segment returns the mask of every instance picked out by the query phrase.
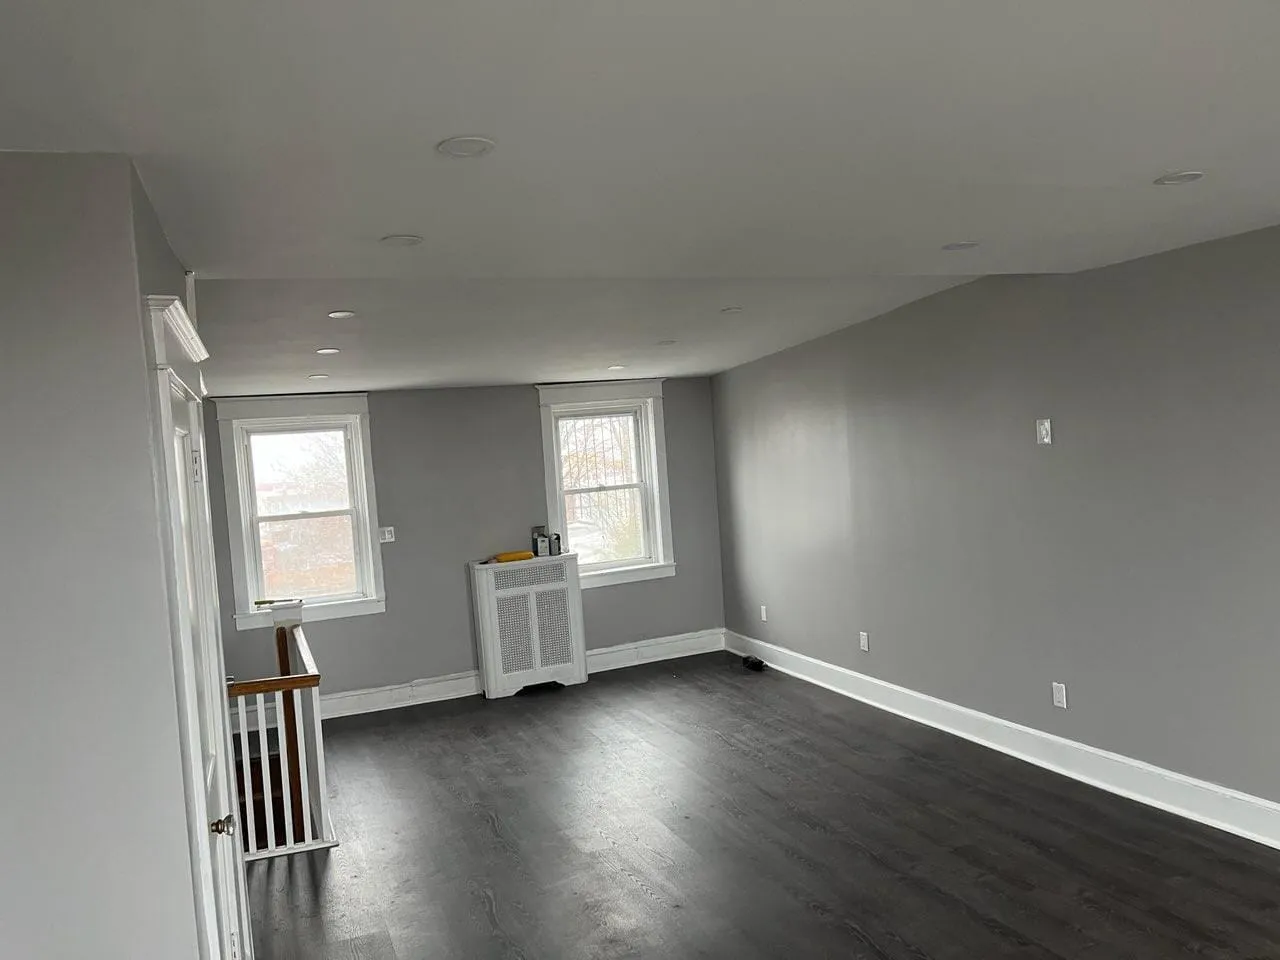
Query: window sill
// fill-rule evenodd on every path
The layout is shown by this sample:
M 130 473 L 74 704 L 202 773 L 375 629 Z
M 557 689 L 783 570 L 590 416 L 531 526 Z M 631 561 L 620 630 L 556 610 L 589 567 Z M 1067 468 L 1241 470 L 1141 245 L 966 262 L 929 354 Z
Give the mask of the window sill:
M 308 622 L 343 618 L 385 612 L 385 598 L 363 598 L 352 600 L 344 600 L 310 605 L 303 603 L 301 621 Z M 234 618 L 236 629 L 240 631 L 272 626 L 274 622 L 273 613 L 269 610 L 248 613 L 237 613 Z
M 671 577 L 676 574 L 676 563 L 671 562 L 612 569 L 593 572 L 583 572 L 580 576 L 580 585 L 582 589 L 587 589 L 618 584 Z

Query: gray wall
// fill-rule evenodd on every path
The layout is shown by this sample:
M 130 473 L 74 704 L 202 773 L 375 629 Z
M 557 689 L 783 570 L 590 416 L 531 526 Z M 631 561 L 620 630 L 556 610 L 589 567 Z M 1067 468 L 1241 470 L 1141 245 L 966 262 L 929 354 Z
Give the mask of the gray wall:
M 714 387 L 727 624 L 732 629 L 944 699 L 1208 780 L 1280 800 L 1280 712 L 1273 687 L 1280 672 L 1280 268 L 1280 230 L 1269 230 L 1071 276 L 987 278 L 716 377 Z M 1068 682 L 1071 710 L 1052 709 L 1050 681 Z M 1055 444 L 1037 447 L 1033 421 L 1053 417 Z M 871 653 L 857 651 L 859 629 L 871 633 Z
M 546 521 L 540 414 L 536 390 L 529 386 L 377 392 L 369 394 L 371 440 L 380 524 L 396 526 L 397 542 L 382 546 L 387 602 L 386 613 L 311 623 L 306 631 L 324 678 L 323 689 L 328 692 L 396 684 L 476 669 L 476 661 L 465 562 L 503 550 L 527 547 L 530 526 Z M 583 592 L 587 643 L 592 648 L 722 626 L 723 615 L 709 380 L 703 378 L 667 380 L 663 388 L 677 573 L 673 578 L 595 588 Z M 270 630 L 236 632 L 231 616 L 234 604 L 220 463 L 210 467 L 227 670 L 241 679 L 274 671 Z M 216 437 L 217 426 L 210 410 L 209 437 Z
M 5 452 L 0 470 L 0 650 L 4 654 L 0 680 L 0 820 L 6 827 L 0 878 L 0 927 L 4 956 L 51 958 L 195 957 L 195 925 L 161 549 L 152 475 L 140 294 L 131 225 L 131 168 L 121 157 L 0 153 L 0 325 L 6 338 L 0 357 L 0 442 Z
M 131 206 L 139 286 L 142 296 L 161 295 L 177 296 L 185 300 L 185 270 L 170 247 L 161 225 L 150 203 L 143 186 L 135 171 L 131 170 Z

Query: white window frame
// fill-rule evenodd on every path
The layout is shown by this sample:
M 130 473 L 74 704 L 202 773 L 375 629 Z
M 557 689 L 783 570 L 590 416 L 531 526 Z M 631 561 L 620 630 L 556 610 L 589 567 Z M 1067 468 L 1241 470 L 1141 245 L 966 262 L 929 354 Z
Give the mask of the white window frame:
M 672 536 L 661 379 L 601 383 L 538 385 L 542 420 L 545 480 L 549 529 L 568 542 L 565 525 L 558 422 L 562 418 L 634 412 L 637 419 L 639 451 L 639 484 L 641 488 L 646 541 L 651 546 L 649 558 L 579 566 L 582 589 L 674 576 L 676 569 Z
M 301 609 L 304 622 L 385 612 L 385 597 L 366 395 L 335 394 L 322 396 L 239 398 L 215 401 L 218 415 L 236 609 L 234 620 L 238 631 L 273 625 L 272 613 L 256 603 L 269 597 L 261 597 L 261 560 L 249 438 L 257 433 L 341 430 L 346 438 L 352 524 L 358 589 L 351 595 L 305 600 Z M 348 514 L 347 510 L 289 514 L 282 519 Z

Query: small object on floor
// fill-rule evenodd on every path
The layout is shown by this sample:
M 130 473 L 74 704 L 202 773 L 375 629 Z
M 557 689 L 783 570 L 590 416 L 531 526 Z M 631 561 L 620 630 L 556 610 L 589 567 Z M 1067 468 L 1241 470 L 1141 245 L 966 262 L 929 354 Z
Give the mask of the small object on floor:
M 743 665 L 746 669 L 757 672 L 763 671 L 765 667 L 764 662 L 759 658 L 751 655 L 743 656 Z

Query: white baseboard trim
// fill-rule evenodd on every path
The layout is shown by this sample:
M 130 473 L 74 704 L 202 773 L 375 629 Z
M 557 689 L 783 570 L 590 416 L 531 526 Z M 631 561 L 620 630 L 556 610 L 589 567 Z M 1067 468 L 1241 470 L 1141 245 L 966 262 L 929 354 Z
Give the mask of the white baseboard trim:
M 1094 786 L 1275 848 L 1280 848 L 1280 804 L 976 711 L 771 644 L 726 631 L 726 649 L 741 655 L 755 655 L 775 669 L 909 719 L 914 720 Z
M 478 672 L 469 671 L 450 675 L 373 688 L 325 693 L 321 695 L 321 715 L 326 719 L 472 696 L 482 693 L 482 685 Z M 722 627 L 707 630 L 587 650 L 587 673 L 595 673 L 634 665 L 721 650 L 725 649 L 725 632 Z M 268 726 L 274 726 L 274 710 L 268 704 Z M 254 728 L 256 720 L 250 707 L 250 727 Z M 239 722 L 233 711 L 233 725 Z
M 321 716 L 326 719 L 472 696 L 483 692 L 478 673 L 474 670 L 454 674 L 373 688 L 325 693 L 321 695 Z
M 596 673 L 640 664 L 723 650 L 725 646 L 725 632 L 723 628 L 712 629 L 612 646 L 587 650 L 587 673 Z

